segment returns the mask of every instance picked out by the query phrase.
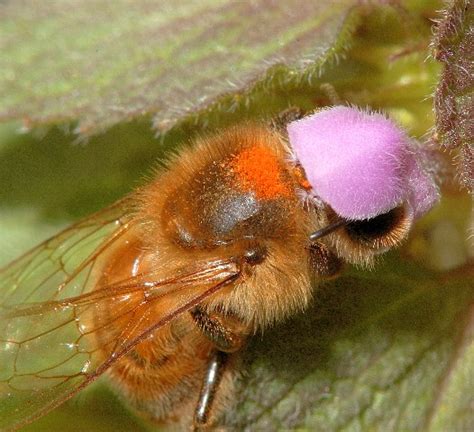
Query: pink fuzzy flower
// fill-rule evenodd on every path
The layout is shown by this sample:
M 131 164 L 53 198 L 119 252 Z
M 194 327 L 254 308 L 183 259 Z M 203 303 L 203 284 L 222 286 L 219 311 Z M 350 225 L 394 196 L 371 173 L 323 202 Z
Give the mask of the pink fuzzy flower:
M 352 107 L 338 106 L 319 111 L 287 126 L 290 144 L 303 168 L 316 196 L 332 207 L 335 212 L 346 219 L 355 220 L 369 219 L 386 212 L 403 203 L 407 203 L 415 217 L 419 217 L 433 206 L 438 199 L 438 190 L 431 175 L 424 169 L 425 161 L 424 153 L 414 143 L 401 128 L 381 114 L 363 111 Z

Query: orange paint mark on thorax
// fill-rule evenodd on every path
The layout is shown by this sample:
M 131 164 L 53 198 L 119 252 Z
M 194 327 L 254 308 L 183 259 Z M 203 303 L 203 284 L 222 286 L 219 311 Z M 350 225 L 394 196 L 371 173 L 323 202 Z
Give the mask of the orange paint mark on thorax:
M 261 199 L 271 199 L 290 195 L 290 190 L 289 185 L 282 177 L 282 167 L 273 151 L 265 146 L 254 146 L 245 149 L 235 155 L 230 162 L 229 168 L 234 174 L 240 188 L 247 191 L 253 191 Z

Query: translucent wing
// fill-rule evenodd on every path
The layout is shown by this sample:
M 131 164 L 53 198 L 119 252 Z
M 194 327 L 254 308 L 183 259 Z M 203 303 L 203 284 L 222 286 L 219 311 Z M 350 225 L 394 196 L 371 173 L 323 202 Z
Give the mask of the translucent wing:
M 90 287 L 87 281 L 93 266 L 103 251 L 120 238 L 127 230 L 131 222 L 129 214 L 129 200 L 125 199 L 70 227 L 48 240 L 44 242 L 4 268 L 0 270 L 0 312 L 12 305 L 31 303 L 77 296 L 87 291 Z
M 126 215 L 127 203 L 122 202 L 68 229 L 41 245 L 0 272 L 0 430 L 7 430 L 19 428 L 56 407 L 99 376 L 116 361 L 156 330 L 236 279 L 240 273 L 237 264 L 231 260 L 216 260 L 197 263 L 191 268 L 176 269 L 171 277 L 161 278 L 155 273 L 142 274 L 105 286 L 94 286 L 91 276 L 107 249 L 123 239 L 124 234 L 134 222 Z

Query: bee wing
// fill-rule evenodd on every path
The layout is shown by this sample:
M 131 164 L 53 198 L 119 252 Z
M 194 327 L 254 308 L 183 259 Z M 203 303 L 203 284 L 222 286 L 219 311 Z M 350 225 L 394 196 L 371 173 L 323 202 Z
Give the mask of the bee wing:
M 94 287 L 90 280 L 91 272 L 101 253 L 120 238 L 131 222 L 122 216 L 125 207 L 118 205 L 75 225 L 32 251 L 0 272 L 0 430 L 17 429 L 50 411 L 97 378 L 115 362 L 158 329 L 238 278 L 240 274 L 238 266 L 233 260 L 216 260 L 197 263 L 190 268 L 177 269 L 170 278 L 160 279 L 157 274 L 142 274 L 106 286 Z
M 127 230 L 130 223 L 128 198 L 113 205 L 68 228 L 44 242 L 24 255 L 0 270 L 0 311 L 6 309 L 11 305 L 39 302 L 76 296 L 85 293 L 89 288 L 88 279 L 93 266 L 103 251 L 120 238 Z

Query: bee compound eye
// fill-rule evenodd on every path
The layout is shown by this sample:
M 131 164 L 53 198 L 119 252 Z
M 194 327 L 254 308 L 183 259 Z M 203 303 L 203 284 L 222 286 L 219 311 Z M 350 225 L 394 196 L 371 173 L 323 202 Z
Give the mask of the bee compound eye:
M 366 220 L 349 222 L 344 228 L 349 239 L 374 251 L 384 251 L 400 243 L 406 236 L 411 226 L 413 218 L 412 213 L 404 204 L 376 217 Z

